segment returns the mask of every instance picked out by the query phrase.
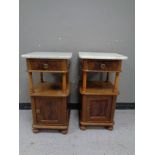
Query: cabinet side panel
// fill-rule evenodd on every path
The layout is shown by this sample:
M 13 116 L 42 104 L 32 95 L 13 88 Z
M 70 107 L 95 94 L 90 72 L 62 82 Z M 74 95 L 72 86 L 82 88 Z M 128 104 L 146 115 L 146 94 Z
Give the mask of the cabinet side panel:
M 87 107 L 87 99 L 86 95 L 82 95 L 82 110 L 81 115 L 82 115 L 81 119 L 82 121 L 86 121 Z
M 61 123 L 62 123 L 66 124 L 68 120 L 68 116 L 67 103 L 67 97 L 63 97 L 62 99 L 61 97 L 61 102 L 60 109 L 61 113 L 60 111 L 60 119 Z
M 32 112 L 33 124 L 36 124 L 37 123 L 36 116 L 36 110 L 35 101 L 35 97 L 31 97 L 31 104 Z
M 113 123 L 113 121 L 116 107 L 116 104 L 117 96 L 113 96 L 112 99 L 112 106 L 110 118 Z

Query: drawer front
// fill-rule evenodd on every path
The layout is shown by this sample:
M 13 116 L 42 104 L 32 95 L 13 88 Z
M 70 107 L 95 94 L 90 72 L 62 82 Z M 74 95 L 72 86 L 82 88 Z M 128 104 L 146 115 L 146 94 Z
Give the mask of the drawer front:
M 53 60 L 37 59 L 29 59 L 28 62 L 28 69 L 31 70 L 38 70 L 53 71 L 67 71 L 67 61 L 65 60 Z
M 88 70 L 99 71 L 121 71 L 121 61 L 119 60 L 87 60 L 84 64 L 84 69 Z
M 115 98 L 112 96 L 100 96 L 90 95 L 90 96 L 85 95 L 83 96 L 85 99 L 84 98 L 85 102 L 84 104 L 83 102 L 83 106 L 85 106 L 85 108 L 83 108 L 85 115 L 85 121 L 90 122 L 110 122 L 112 119 L 114 111 L 113 111 L 114 109 L 113 108 L 115 104 Z

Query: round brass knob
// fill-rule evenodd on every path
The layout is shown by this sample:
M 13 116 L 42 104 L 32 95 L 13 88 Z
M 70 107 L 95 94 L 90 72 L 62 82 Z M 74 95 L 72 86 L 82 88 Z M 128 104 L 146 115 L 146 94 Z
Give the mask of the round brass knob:
M 48 69 L 49 65 L 48 67 L 48 64 L 43 64 L 43 68 L 46 69 Z
M 106 65 L 105 64 L 101 64 L 100 68 L 101 66 L 101 69 L 104 69 Z

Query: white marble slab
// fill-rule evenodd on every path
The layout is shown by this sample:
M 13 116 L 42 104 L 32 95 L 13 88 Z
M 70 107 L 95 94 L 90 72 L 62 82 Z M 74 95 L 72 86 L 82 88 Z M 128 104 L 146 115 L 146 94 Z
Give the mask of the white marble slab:
M 72 53 L 70 52 L 31 52 L 33 53 L 29 53 L 21 55 L 23 58 L 33 58 L 36 59 L 34 58 L 39 59 L 71 59 L 72 55 Z
M 79 58 L 84 59 L 101 59 L 116 60 L 124 60 L 129 58 L 126 56 L 115 53 L 111 53 L 97 52 L 79 52 Z

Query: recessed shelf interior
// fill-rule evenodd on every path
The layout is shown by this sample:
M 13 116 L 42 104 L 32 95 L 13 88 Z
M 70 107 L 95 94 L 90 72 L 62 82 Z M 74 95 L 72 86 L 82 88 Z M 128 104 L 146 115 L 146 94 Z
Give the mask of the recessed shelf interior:
M 85 92 L 82 88 L 82 83 L 80 82 L 81 83 L 80 92 L 86 94 L 98 94 L 113 95 L 118 95 L 119 92 L 114 92 L 114 81 L 115 73 L 109 73 L 109 78 L 107 81 L 107 75 L 106 71 L 105 73 L 102 72 L 98 73 L 94 73 L 96 74 L 88 72 L 87 75 L 87 79 L 86 88 Z
M 34 89 L 33 96 L 61 96 L 59 95 L 65 96 L 69 94 L 69 84 L 67 84 L 67 88 L 66 90 L 68 91 L 64 92 L 62 89 L 62 84 L 60 83 L 44 82 L 43 83 L 39 83 L 34 85 Z
M 41 78 L 40 73 L 42 72 L 36 72 L 32 74 L 33 82 L 33 92 L 31 96 L 67 96 L 69 93 L 69 84 L 67 81 L 66 87 L 66 91 L 63 90 L 62 77 L 62 73 L 43 73 L 43 82 L 41 82 Z
M 97 81 L 87 81 L 87 89 L 84 91 L 83 91 L 81 86 L 80 91 L 80 92 L 86 94 L 94 94 L 98 95 L 96 94 L 101 95 L 101 94 L 108 95 L 118 95 L 118 92 L 114 92 L 114 86 L 111 82 Z

